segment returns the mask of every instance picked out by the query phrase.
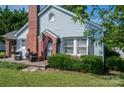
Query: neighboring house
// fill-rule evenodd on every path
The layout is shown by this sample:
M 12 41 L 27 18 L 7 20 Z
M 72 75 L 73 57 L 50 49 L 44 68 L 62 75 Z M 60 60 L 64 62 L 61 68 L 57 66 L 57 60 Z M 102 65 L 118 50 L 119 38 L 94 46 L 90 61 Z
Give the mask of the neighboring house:
M 0 42 L 0 51 L 5 51 L 5 44 L 2 42 Z
M 98 40 L 95 42 L 93 42 L 91 37 L 86 37 L 82 34 L 87 30 L 93 30 L 91 29 L 98 30 L 102 30 L 104 29 L 97 24 L 89 21 L 88 22 L 87 20 L 85 24 L 75 23 L 72 19 L 72 17 L 76 15 L 75 14 L 69 11 L 58 6 L 54 6 L 50 5 L 51 6 L 46 6 L 43 10 L 39 12 L 39 6 L 33 5 L 35 6 L 29 6 L 29 22 L 24 25 L 17 33 L 13 33 L 13 36 L 9 37 L 5 35 L 4 36 L 6 39 L 7 48 L 6 50 L 6 54 L 9 58 L 11 55 L 11 48 L 10 50 L 11 44 L 11 40 L 16 40 L 16 47 L 17 51 L 22 51 L 23 53 L 23 58 L 25 58 L 25 54 L 28 48 L 31 52 L 39 54 L 38 55 L 39 60 L 44 60 L 48 58 L 48 56 L 50 56 L 57 53 L 64 53 L 76 56 L 94 54 L 92 55 L 103 56 L 104 52 L 103 48 L 103 44 L 100 45 Z

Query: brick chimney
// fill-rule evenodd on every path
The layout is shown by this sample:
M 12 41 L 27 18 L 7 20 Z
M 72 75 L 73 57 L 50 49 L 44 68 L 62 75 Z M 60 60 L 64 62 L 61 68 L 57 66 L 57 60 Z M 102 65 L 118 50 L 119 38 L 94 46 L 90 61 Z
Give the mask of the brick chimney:
M 30 49 L 31 52 L 39 54 L 38 53 L 38 39 L 39 27 L 38 16 L 39 8 L 41 8 L 37 5 L 30 5 L 29 8 L 29 31 L 27 37 L 27 49 Z

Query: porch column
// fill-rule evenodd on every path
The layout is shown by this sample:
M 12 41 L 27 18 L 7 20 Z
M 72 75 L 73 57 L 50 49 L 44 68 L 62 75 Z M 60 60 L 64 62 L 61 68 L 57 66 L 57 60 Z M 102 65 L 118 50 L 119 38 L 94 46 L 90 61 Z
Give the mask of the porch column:
M 40 61 L 45 60 L 45 53 L 42 52 L 42 45 L 43 41 L 42 43 L 42 38 L 38 38 L 38 60 Z
M 6 55 L 7 57 L 11 57 L 12 49 L 12 41 L 10 39 L 6 39 L 5 41 L 6 51 Z
M 57 41 L 55 41 L 57 40 L 53 41 L 53 45 L 52 46 L 53 50 L 52 48 L 52 54 L 56 54 L 57 52 Z
M 77 39 L 74 39 L 73 42 L 73 46 L 74 50 L 73 48 L 73 54 L 76 55 L 77 55 Z
M 86 43 L 87 49 L 87 56 L 89 53 L 89 38 L 87 38 L 87 45 Z

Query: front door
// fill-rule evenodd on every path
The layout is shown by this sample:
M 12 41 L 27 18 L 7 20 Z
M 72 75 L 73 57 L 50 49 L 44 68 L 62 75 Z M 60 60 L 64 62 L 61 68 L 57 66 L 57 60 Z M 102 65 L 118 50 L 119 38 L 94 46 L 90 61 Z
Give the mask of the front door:
M 52 55 L 52 43 L 53 42 L 49 41 L 47 47 L 47 52 L 46 59 L 50 58 L 48 57 Z

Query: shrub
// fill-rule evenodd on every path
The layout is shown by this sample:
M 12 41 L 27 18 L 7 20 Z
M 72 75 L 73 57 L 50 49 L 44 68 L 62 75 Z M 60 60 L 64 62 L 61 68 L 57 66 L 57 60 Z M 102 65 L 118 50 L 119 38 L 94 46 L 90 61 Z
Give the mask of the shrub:
M 105 57 L 107 58 L 108 57 L 115 56 L 120 57 L 120 54 L 114 50 L 110 49 L 109 50 L 106 46 L 105 49 Z
M 121 62 L 120 71 L 124 72 L 124 59 L 122 57 Z
M 67 62 L 71 61 L 69 60 L 69 56 L 65 56 L 64 54 L 56 54 L 58 55 L 54 55 L 50 57 L 49 57 L 48 61 L 49 63 L 49 67 L 57 68 L 61 69 L 65 67 L 62 66 L 68 63 Z M 64 62 L 64 63 L 63 64 L 63 62 Z
M 63 70 L 79 70 L 78 66 L 79 68 L 79 62 L 78 58 L 74 58 L 69 55 L 61 54 L 56 54 L 58 55 L 54 55 L 50 57 L 49 57 L 48 61 L 49 65 L 49 67 L 62 69 Z
M 0 68 L 2 68 L 13 69 L 17 70 L 21 69 L 26 68 L 26 66 L 22 64 L 16 63 L 3 62 L 0 62 Z
M 120 57 L 112 56 L 108 58 L 106 58 L 106 65 L 109 69 L 119 71 L 124 71 L 124 62 Z
M 103 65 L 102 58 L 97 56 L 92 55 L 89 55 L 81 57 L 84 64 L 83 66 L 83 70 L 85 70 L 85 71 L 94 73 L 99 74 L 103 73 Z
M 71 63 L 70 67 L 71 69 L 69 70 L 76 71 L 80 71 L 81 72 L 82 71 L 83 63 L 84 62 L 80 62 L 82 61 L 78 58 L 71 57 L 71 61 L 70 65 Z
M 5 52 L 0 52 L 0 58 L 4 58 L 5 56 Z
M 89 55 L 91 56 L 80 57 L 82 58 L 76 58 L 68 55 L 62 54 L 56 54 L 58 55 L 54 55 L 50 57 L 49 57 L 48 61 L 49 65 L 49 67 L 54 68 L 58 68 L 62 70 L 68 70 L 75 71 L 90 72 L 94 73 L 99 74 L 103 72 L 103 65 L 102 61 L 100 57 L 93 56 Z

